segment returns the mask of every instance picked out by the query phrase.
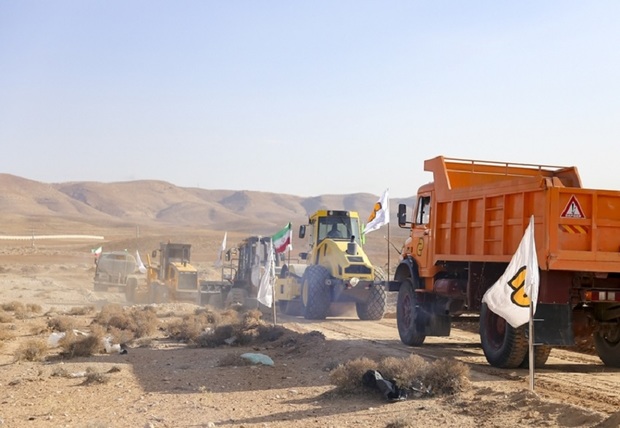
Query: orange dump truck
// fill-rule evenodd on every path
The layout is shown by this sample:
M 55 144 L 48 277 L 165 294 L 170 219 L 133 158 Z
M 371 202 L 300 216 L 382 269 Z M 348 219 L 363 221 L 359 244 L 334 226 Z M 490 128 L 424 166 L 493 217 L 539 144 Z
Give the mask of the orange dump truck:
M 437 157 L 424 162 L 424 169 L 433 173 L 434 181 L 420 187 L 411 220 L 407 221 L 406 206 L 399 205 L 398 226 L 410 228 L 410 235 L 403 248 L 402 257 L 390 285 L 390 291 L 398 291 L 397 316 L 398 332 L 403 343 L 420 347 L 427 336 L 449 336 L 451 317 L 465 313 L 480 313 L 480 335 L 483 350 L 489 363 L 498 367 L 523 367 L 528 365 L 527 325 L 515 329 L 481 302 L 483 295 L 502 275 L 516 250 L 533 214 L 535 238 L 540 274 L 540 283 L 535 322 L 535 365 L 545 364 L 552 346 L 569 346 L 584 338 L 593 338 L 598 355 L 606 366 L 620 367 L 620 191 L 583 189 L 577 167 L 562 167 L 494 162 Z

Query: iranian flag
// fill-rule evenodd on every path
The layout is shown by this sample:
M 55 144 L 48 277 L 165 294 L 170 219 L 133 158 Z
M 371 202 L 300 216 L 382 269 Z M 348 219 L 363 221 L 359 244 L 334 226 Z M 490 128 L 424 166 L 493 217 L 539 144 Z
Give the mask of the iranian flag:
M 273 243 L 276 253 L 283 253 L 287 248 L 292 251 L 292 226 L 290 222 L 284 228 L 275 234 L 272 238 Z

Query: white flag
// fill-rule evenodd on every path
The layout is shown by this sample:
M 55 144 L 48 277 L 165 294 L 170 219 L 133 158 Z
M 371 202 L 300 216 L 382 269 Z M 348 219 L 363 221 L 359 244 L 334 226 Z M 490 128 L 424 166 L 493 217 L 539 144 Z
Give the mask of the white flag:
M 389 189 L 386 189 L 380 199 L 375 203 L 373 211 L 369 217 L 368 222 L 364 228 L 363 235 L 373 231 L 378 229 L 384 225 L 389 223 Z
M 534 235 L 534 218 L 533 215 L 521 241 L 516 253 L 511 260 L 506 270 L 502 276 L 483 296 L 482 302 L 487 304 L 491 311 L 505 319 L 512 327 L 516 328 L 528 322 L 530 314 L 529 309 L 530 299 L 533 305 L 533 312 L 535 312 L 538 298 L 539 275 Z
M 275 277 L 275 266 L 274 251 L 273 247 L 270 247 L 269 253 L 263 274 L 261 278 L 257 295 L 257 300 L 264 305 L 271 308 L 273 303 L 273 289 Z
M 136 250 L 136 259 L 138 264 L 138 268 L 139 272 L 144 274 L 145 273 L 147 272 L 147 268 L 145 266 L 142 261 L 138 250 Z
M 227 233 L 226 231 L 218 253 L 218 258 L 215 263 L 215 267 L 221 267 L 223 264 L 223 260 L 224 254 L 226 250 L 227 240 Z

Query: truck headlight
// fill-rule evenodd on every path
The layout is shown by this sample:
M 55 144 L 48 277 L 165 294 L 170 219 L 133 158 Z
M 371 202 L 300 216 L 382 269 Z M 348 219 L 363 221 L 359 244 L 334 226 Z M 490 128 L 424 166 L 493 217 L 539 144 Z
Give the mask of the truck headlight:
M 352 287 L 356 287 L 360 280 L 358 279 L 360 278 L 355 277 L 352 277 L 349 282 Z

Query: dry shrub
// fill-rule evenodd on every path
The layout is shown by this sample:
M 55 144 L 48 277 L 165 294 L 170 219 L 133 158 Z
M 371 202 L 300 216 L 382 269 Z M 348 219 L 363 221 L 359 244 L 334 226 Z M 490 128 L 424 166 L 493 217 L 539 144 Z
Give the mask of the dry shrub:
M 170 337 L 180 341 L 197 341 L 197 339 L 209 329 L 213 328 L 214 324 L 213 322 L 215 318 L 208 312 L 200 312 L 184 316 L 182 320 L 169 323 L 167 327 L 167 332 Z
M 220 358 L 218 362 L 218 366 L 222 367 L 229 366 L 241 366 L 253 364 L 247 359 L 241 358 L 239 354 L 230 353 Z
M 44 323 L 40 323 L 36 322 L 38 323 L 33 323 L 30 327 L 30 334 L 33 335 L 39 335 L 45 333 L 47 333 L 48 329 L 47 325 Z
M 94 328 L 90 335 L 78 335 L 72 331 L 67 331 L 65 336 L 59 342 L 59 344 L 63 350 L 62 355 L 67 358 L 82 357 L 87 357 L 103 351 L 103 330 L 100 328 Z
M 13 315 L 3 310 L 0 310 L 0 323 L 8 323 L 13 322 L 15 318 L 14 319 Z
M 384 378 L 392 380 L 398 388 L 406 388 L 411 386 L 412 380 L 423 378 L 428 369 L 429 365 L 423 358 L 415 354 L 411 354 L 405 358 L 387 357 L 382 360 L 379 366 L 381 370 L 379 370 Z
M 86 374 L 84 382 L 83 381 L 81 385 L 103 384 L 108 383 L 111 379 L 111 377 L 108 373 L 98 372 L 94 369 L 89 366 L 86 370 Z
M 68 316 L 61 315 L 51 318 L 47 322 L 47 326 L 54 331 L 64 332 L 71 331 L 76 328 L 76 320 Z
M 122 344 L 130 342 L 134 339 L 134 332 L 127 330 L 122 330 L 115 327 L 110 327 L 108 330 L 109 335 L 112 337 L 112 342 Z
M 388 422 L 385 427 L 386 428 L 413 428 L 414 426 L 413 424 L 401 418 L 394 421 Z
M 29 313 L 39 314 L 43 312 L 43 309 L 41 305 L 33 303 L 28 303 L 26 306 L 27 311 L 31 312 Z
M 367 390 L 367 387 L 364 386 L 362 380 L 363 375 L 369 370 L 373 370 L 377 368 L 377 363 L 369 358 L 362 357 L 337 366 L 330 374 L 330 380 L 341 392 L 352 393 L 359 393 Z
M 405 358 L 386 357 L 379 363 L 367 358 L 359 358 L 340 365 L 330 372 L 330 379 L 339 391 L 349 393 L 358 393 L 365 390 L 362 379 L 367 370 L 378 370 L 384 378 L 394 382 L 397 387 L 404 389 L 422 390 L 423 394 L 438 395 L 449 395 L 464 390 L 469 383 L 469 367 L 460 362 L 452 359 L 439 359 L 430 364 L 419 356 L 413 354 Z
M 41 361 L 43 360 L 48 348 L 46 342 L 40 339 L 29 339 L 20 345 L 17 349 L 14 356 L 16 361 Z
M 105 329 L 115 328 L 132 332 L 134 338 L 138 338 L 151 335 L 156 331 L 159 323 L 155 311 L 149 307 L 134 307 L 126 309 L 119 305 L 113 304 L 109 305 L 105 305 L 97 315 L 93 322 L 107 328 Z
M 25 312 L 26 308 L 25 308 L 24 304 L 18 301 L 12 301 L 7 303 L 3 303 L 0 307 L 5 311 L 16 312 Z
M 426 372 L 422 381 L 425 386 L 430 388 L 432 395 L 451 395 L 463 390 L 469 385 L 469 367 L 462 363 L 453 359 L 442 358 L 435 361 L 431 364 Z
M 8 329 L 3 327 L 4 328 L 0 328 L 0 341 L 7 341 L 13 339 L 15 336 L 15 334 Z
M 85 306 L 75 307 L 71 308 L 68 314 L 74 316 L 82 316 L 87 315 L 91 313 L 95 310 L 94 306 L 90 305 L 91 306 Z

